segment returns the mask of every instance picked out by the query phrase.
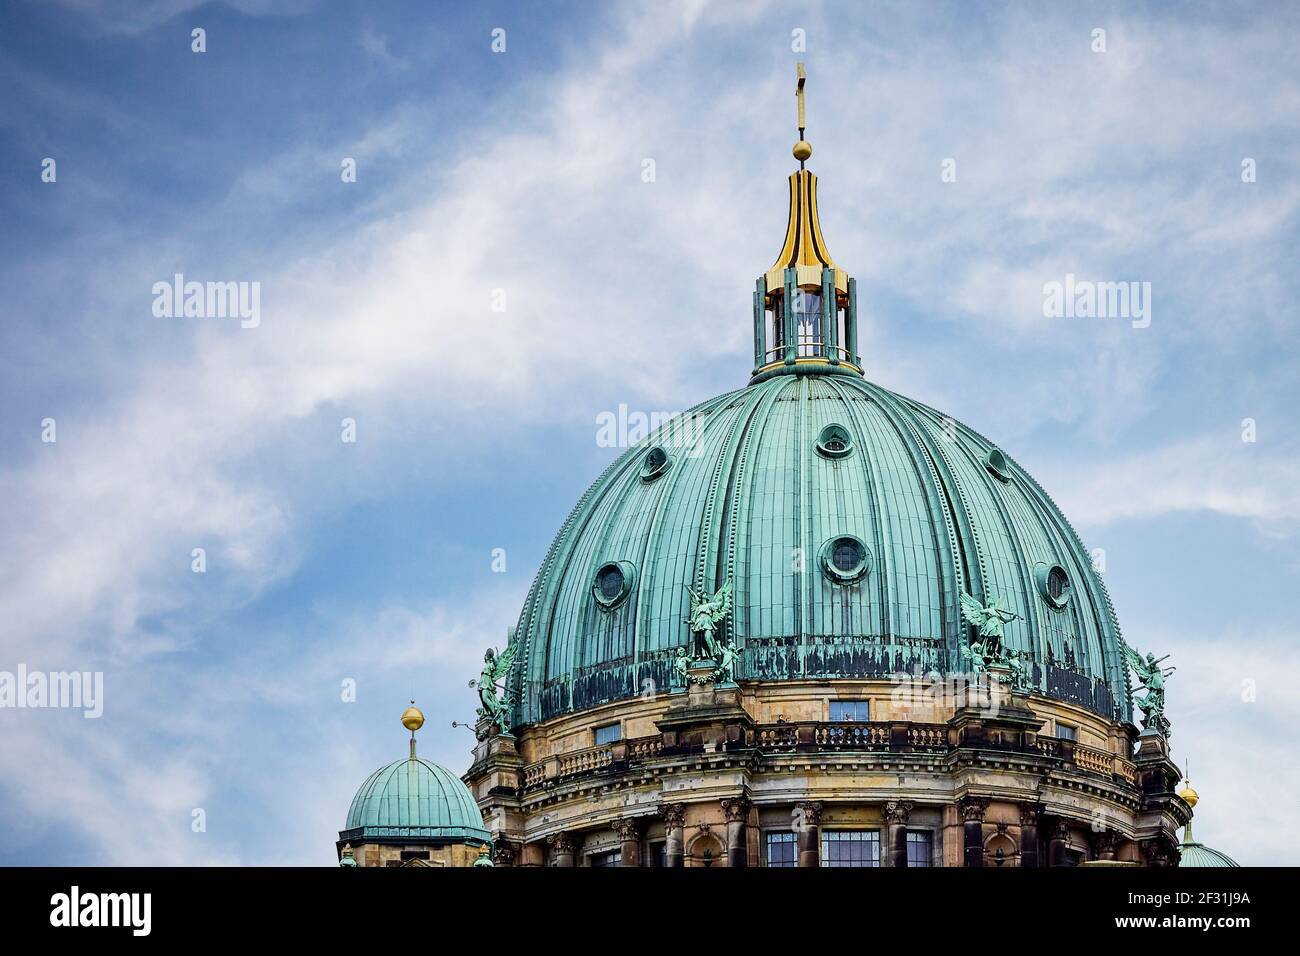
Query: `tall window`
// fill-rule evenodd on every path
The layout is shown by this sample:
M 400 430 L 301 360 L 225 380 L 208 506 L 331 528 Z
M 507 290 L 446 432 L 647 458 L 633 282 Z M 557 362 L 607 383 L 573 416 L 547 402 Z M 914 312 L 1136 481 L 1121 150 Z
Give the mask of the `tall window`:
M 833 699 L 830 703 L 830 717 L 832 721 L 859 722 L 865 722 L 869 720 L 869 702 L 865 700 L 847 701 Z
M 821 867 L 878 867 L 880 863 L 880 836 L 878 831 L 856 830 L 823 830 L 821 838 Z
M 617 723 L 607 725 L 594 728 L 595 738 L 595 744 L 599 746 L 619 741 L 621 738 L 621 725 Z
M 592 854 L 590 858 L 590 865 L 593 867 L 616 867 L 620 865 L 621 861 L 621 851 L 616 850 L 607 852 Z
M 766 865 L 770 867 L 795 867 L 797 863 L 797 850 L 796 835 L 792 832 L 767 832 L 766 837 Z
M 931 867 L 933 859 L 933 842 L 932 833 L 928 831 L 911 831 L 906 834 L 907 867 Z

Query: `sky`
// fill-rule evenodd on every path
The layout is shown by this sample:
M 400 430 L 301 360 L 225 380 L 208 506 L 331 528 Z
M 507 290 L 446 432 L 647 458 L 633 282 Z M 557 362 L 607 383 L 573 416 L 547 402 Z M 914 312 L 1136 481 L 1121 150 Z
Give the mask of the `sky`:
M 1178 665 L 1168 689 L 1174 755 L 1200 793 L 1196 837 L 1247 864 L 1300 863 L 1292 794 L 1299 791 L 1300 440 L 1296 436 L 1300 270 L 1300 10 L 1291 4 L 527 3 L 7 0 L 0 32 L 0 576 L 0 670 L 103 672 L 103 711 L 0 708 L 0 864 L 328 864 L 355 787 L 407 748 L 398 716 L 412 697 L 427 714 L 419 751 L 459 773 L 469 767 L 476 678 L 484 647 L 502 645 L 540 560 L 573 503 L 619 451 L 596 440 L 601 413 L 679 411 L 746 382 L 752 361 L 751 289 L 784 240 L 796 61 L 807 62 L 808 124 L 825 238 L 837 262 L 858 278 L 866 377 L 947 412 L 994 440 L 1047 488 L 1089 546 L 1105 551 L 1105 578 L 1127 640 Z M 1149 283 L 1149 319 L 1046 316 L 1045 284 L 1076 281 Z M 156 282 L 257 282 L 258 319 L 158 315 Z

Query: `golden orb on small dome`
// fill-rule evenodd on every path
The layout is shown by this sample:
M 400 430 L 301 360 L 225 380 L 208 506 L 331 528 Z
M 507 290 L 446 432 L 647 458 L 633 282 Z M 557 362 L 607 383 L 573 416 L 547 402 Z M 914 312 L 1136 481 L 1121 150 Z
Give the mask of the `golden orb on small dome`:
M 801 162 L 806 161 L 812 154 L 812 146 L 805 140 L 801 139 L 794 144 L 792 151 L 794 158 Z
M 1198 793 L 1190 785 L 1190 781 L 1185 781 L 1185 785 L 1182 789 L 1178 791 L 1178 795 L 1191 807 L 1195 807 L 1199 799 Z
M 404 711 L 401 717 L 401 721 L 404 727 L 413 733 L 422 727 L 425 720 L 423 713 L 414 705 L 414 701 L 412 701 L 410 706 Z

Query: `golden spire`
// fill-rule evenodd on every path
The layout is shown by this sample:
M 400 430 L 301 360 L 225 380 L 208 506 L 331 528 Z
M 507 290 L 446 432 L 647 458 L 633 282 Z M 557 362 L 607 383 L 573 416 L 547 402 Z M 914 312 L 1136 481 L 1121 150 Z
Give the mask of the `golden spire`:
M 411 700 L 410 705 L 401 716 L 402 725 L 411 732 L 410 749 L 410 755 L 413 759 L 416 754 L 415 732 L 421 728 L 425 720 L 423 713 L 415 705 L 415 701 Z
M 1196 790 L 1191 787 L 1187 766 L 1184 769 L 1184 786 L 1177 793 L 1190 807 L 1194 808 L 1199 800 L 1199 796 Z
M 804 95 L 806 72 L 803 63 L 798 63 L 796 94 L 798 106 L 799 140 L 793 148 L 794 157 L 800 161 L 800 169 L 789 176 L 790 206 L 787 233 L 781 252 L 766 274 L 768 291 L 783 288 L 784 270 L 793 267 L 799 270 L 797 284 L 820 286 L 822 268 L 835 269 L 835 287 L 840 292 L 847 293 L 847 275 L 836 266 L 828 251 L 820 229 L 817 202 L 817 181 L 815 175 L 804 168 L 804 163 L 811 155 L 812 147 L 803 137 L 806 123 Z

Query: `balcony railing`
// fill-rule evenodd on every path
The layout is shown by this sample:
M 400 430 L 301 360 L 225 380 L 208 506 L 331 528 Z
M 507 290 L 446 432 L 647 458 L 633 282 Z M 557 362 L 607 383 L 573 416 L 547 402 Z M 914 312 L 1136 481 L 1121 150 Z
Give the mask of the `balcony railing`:
M 754 749 L 766 754 L 817 752 L 919 752 L 942 753 L 950 749 L 948 724 L 934 723 L 873 721 L 865 722 L 837 722 L 807 721 L 757 725 L 737 744 L 730 744 L 728 749 Z M 661 758 L 696 752 L 699 748 L 682 745 L 667 748 L 660 733 L 552 756 L 524 767 L 523 787 L 526 791 Z M 1125 757 L 1068 741 L 1039 736 L 1027 752 L 1071 764 L 1079 770 L 1132 784 L 1136 781 L 1135 765 Z M 997 750 L 1004 745 L 989 743 Z

